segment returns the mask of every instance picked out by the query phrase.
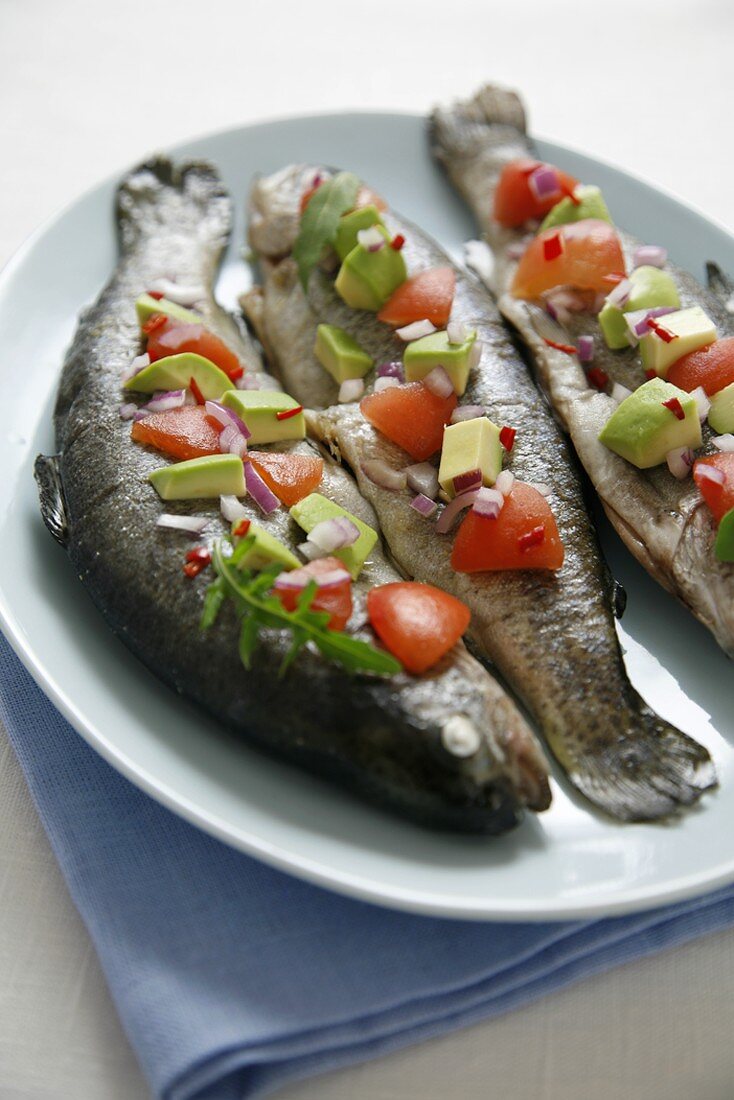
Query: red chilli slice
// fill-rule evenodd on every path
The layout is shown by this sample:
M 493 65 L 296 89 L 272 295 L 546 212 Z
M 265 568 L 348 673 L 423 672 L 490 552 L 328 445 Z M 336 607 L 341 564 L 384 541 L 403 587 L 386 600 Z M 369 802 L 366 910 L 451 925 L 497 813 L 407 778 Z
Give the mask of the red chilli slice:
M 205 399 L 194 377 L 192 376 L 189 381 L 189 387 L 198 405 L 205 405 Z
M 609 381 L 609 377 L 604 370 L 598 367 L 593 367 L 587 373 L 587 377 L 594 387 L 601 391 L 605 389 Z
M 163 293 L 158 291 L 152 291 L 147 291 L 148 296 L 152 298 L 157 301 L 161 301 L 164 297 Z
M 603 276 L 602 280 L 614 286 L 628 277 L 622 273 L 612 272 Z
M 645 371 L 645 375 L 648 380 L 651 380 L 657 376 L 657 372 L 652 368 L 647 368 Z
M 507 452 L 511 452 L 516 435 L 516 429 L 504 425 L 500 431 L 499 439 L 502 446 Z
M 661 403 L 672 412 L 673 412 L 677 419 L 681 420 L 685 420 L 685 413 L 678 398 L 675 396 Z
M 398 234 L 390 241 L 390 246 L 393 250 L 400 251 L 403 247 L 405 243 L 405 238 L 402 234 Z
M 531 548 L 542 544 L 545 538 L 545 526 L 541 524 L 519 537 L 518 541 L 519 549 L 524 552 L 530 550 Z
M 242 518 L 234 529 L 234 535 L 238 537 L 242 537 L 246 536 L 249 530 L 251 523 L 250 519 Z
M 196 547 L 186 553 L 183 568 L 183 572 L 188 578 L 192 579 L 202 572 L 211 562 L 211 555 L 209 550 L 205 547 Z
M 662 340 L 666 343 L 669 343 L 678 338 L 677 334 L 671 332 L 653 318 L 647 317 L 647 326 Z
M 293 408 L 276 412 L 276 418 L 280 421 L 288 419 L 302 412 L 304 407 L 298 405 Z
M 142 326 L 142 330 L 147 336 L 156 331 L 167 323 L 168 318 L 163 313 L 153 313 L 150 317 Z
M 545 344 L 557 350 L 562 351 L 568 354 L 578 354 L 578 348 L 574 345 L 560 343 L 546 337 L 544 341 Z
M 543 241 L 543 253 L 545 261 L 551 261 L 559 257 L 563 251 L 563 243 L 560 233 L 557 233 Z

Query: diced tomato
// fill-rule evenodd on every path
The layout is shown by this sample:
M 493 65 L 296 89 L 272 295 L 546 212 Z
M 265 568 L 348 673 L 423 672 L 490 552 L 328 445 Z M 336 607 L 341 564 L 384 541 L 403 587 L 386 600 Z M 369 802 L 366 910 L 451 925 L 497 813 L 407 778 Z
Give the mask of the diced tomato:
M 624 259 L 620 243 L 614 228 L 604 221 L 595 219 L 585 219 L 578 222 L 555 227 L 539 234 L 531 241 L 520 260 L 511 289 L 516 298 L 537 299 L 543 292 L 560 285 L 566 285 L 583 290 L 608 291 L 609 287 L 606 277 L 609 272 L 624 271 Z M 545 241 L 556 237 L 560 238 L 561 252 L 555 259 L 545 259 Z
M 445 398 L 439 397 L 420 382 L 415 382 L 393 387 L 365 396 L 360 403 L 361 412 L 377 429 L 419 461 L 425 461 L 442 446 L 444 428 L 457 404 L 455 393 Z
M 287 610 L 292 611 L 296 609 L 298 597 L 309 583 L 337 570 L 345 575 L 343 580 L 335 584 L 329 584 L 317 590 L 311 605 L 312 610 L 329 612 L 331 617 L 328 624 L 330 630 L 343 630 L 352 614 L 351 580 L 342 562 L 332 556 L 316 560 L 287 574 L 288 580 L 302 582 L 298 589 L 281 589 L 276 587 L 272 590 Z
M 428 269 L 409 278 L 395 290 L 391 297 L 377 314 L 378 320 L 397 327 L 403 326 L 426 318 L 438 328 L 444 328 L 449 320 L 455 289 L 455 271 L 448 267 Z
M 435 665 L 456 643 L 468 627 L 471 615 L 468 607 L 456 598 L 431 585 L 415 582 L 395 582 L 371 589 L 367 596 L 367 608 L 370 621 L 375 631 L 390 652 L 400 660 L 409 672 L 420 674 Z
M 544 496 L 530 485 L 516 481 L 496 520 L 469 510 L 457 533 L 451 559 L 452 567 L 458 572 L 471 573 L 475 572 L 520 569 L 560 569 L 564 559 L 564 549 L 553 514 Z M 541 540 L 536 530 L 543 527 L 544 536 Z
M 721 453 L 714 455 L 706 456 L 695 460 L 693 468 L 693 477 L 701 493 L 718 524 L 724 515 L 734 507 L 734 453 Z M 723 472 L 726 480 L 721 485 L 702 476 L 701 468 L 705 466 L 713 467 Z
M 167 319 L 166 325 L 152 332 L 149 336 L 146 350 L 152 361 L 171 355 L 187 352 L 197 354 L 209 360 L 221 369 L 233 380 L 241 376 L 243 372 L 238 358 L 221 340 L 202 325 L 192 324 L 183 324 Z
M 131 436 L 134 441 L 151 446 L 171 457 L 183 460 L 219 453 L 219 429 L 215 428 L 206 414 L 203 406 L 193 405 L 153 414 L 132 424 Z
M 701 386 L 710 397 L 734 382 L 734 337 L 727 337 L 716 341 L 703 348 L 691 352 L 683 356 L 670 366 L 667 377 L 668 381 L 689 393 Z
M 321 481 L 323 470 L 323 460 L 317 456 L 272 452 L 250 451 L 249 456 L 255 469 L 261 476 L 270 489 L 284 505 L 290 507 L 316 490 Z
M 572 193 L 578 182 L 575 178 L 556 169 L 561 187 L 561 194 L 540 200 L 534 195 L 529 183 L 529 178 L 536 169 L 542 166 L 542 162 L 529 159 L 520 159 L 507 164 L 501 173 L 494 196 L 493 217 L 502 225 L 508 228 L 518 227 L 532 219 L 541 219 L 566 195 Z

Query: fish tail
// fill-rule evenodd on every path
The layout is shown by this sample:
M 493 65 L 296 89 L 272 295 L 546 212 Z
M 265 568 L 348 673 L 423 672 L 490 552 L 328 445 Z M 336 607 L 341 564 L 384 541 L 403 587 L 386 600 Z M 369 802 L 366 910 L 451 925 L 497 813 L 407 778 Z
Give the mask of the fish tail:
M 470 99 L 455 102 L 449 106 L 435 109 L 430 118 L 430 134 L 433 151 L 437 159 L 448 167 L 463 159 L 474 159 L 484 148 L 516 143 L 526 134 L 526 118 L 523 104 L 516 92 L 487 83 Z
M 709 261 L 705 265 L 708 288 L 720 300 L 727 312 L 734 312 L 734 280 L 727 276 L 715 262 Z
M 47 528 L 54 538 L 62 547 L 67 548 L 69 535 L 66 504 L 60 474 L 58 456 L 50 456 L 38 455 L 34 464 L 34 475 L 38 489 L 41 514 Z
M 718 785 L 714 765 L 706 749 L 653 712 L 634 692 L 627 712 L 625 707 L 620 707 L 618 731 L 615 737 L 600 736 L 599 741 L 576 759 L 569 771 L 571 781 L 595 806 L 616 819 L 633 822 L 653 821 L 670 817 L 680 810 L 695 803 L 703 793 Z
M 227 245 L 232 225 L 232 207 L 231 200 L 216 169 L 206 161 L 190 161 L 175 165 L 167 156 L 155 155 L 135 168 L 124 177 L 117 190 L 116 213 L 121 248 L 123 252 L 134 250 L 143 239 L 175 234 L 200 241 L 204 245 L 210 245 L 217 258 Z

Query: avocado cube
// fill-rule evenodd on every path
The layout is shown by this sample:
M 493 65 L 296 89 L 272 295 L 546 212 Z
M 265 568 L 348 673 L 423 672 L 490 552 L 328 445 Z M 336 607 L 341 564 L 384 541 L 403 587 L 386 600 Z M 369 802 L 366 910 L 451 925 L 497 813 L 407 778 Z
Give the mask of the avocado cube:
M 328 324 L 318 324 L 314 351 L 319 361 L 337 382 L 341 383 L 346 380 L 364 377 L 372 367 L 374 361 L 344 329 Z
M 384 226 L 380 213 L 374 205 L 368 205 L 347 213 L 340 218 L 335 243 L 335 249 L 342 262 L 357 244 L 357 235 L 359 231 L 369 228 L 374 225 Z
M 574 192 L 577 202 L 566 196 L 553 206 L 541 224 L 539 232 L 558 226 L 587 219 L 597 219 L 613 224 L 607 206 L 600 189 L 593 185 L 577 185 Z
M 717 332 L 714 324 L 701 307 L 694 306 L 666 315 L 660 319 L 660 324 L 676 338 L 668 343 L 652 331 L 641 338 L 640 349 L 643 366 L 647 369 L 653 369 L 659 377 L 665 378 L 670 366 L 682 356 L 712 343 L 716 338 Z
M 644 265 L 632 271 L 629 277 L 631 286 L 630 295 L 622 308 L 606 302 L 598 317 L 606 345 L 612 349 L 627 348 L 631 343 L 629 330 L 625 320 L 625 314 L 639 310 L 667 306 L 679 309 L 680 302 L 676 286 L 670 275 L 655 267 Z M 661 319 L 661 324 L 666 324 L 665 320 Z
M 499 428 L 485 416 L 447 426 L 444 432 L 439 471 L 439 482 L 449 497 L 455 497 L 454 478 L 476 469 L 481 471 L 483 485 L 488 486 L 493 485 L 502 467 L 502 453 Z
M 350 572 L 353 579 L 357 578 L 369 554 L 377 541 L 377 532 L 339 505 L 318 493 L 312 493 L 290 508 L 290 515 L 307 534 L 319 523 L 325 520 L 342 516 L 348 518 L 358 527 L 360 534 L 357 540 L 350 546 L 334 551 L 333 556 L 341 560 Z
M 390 247 L 391 236 L 383 226 L 377 226 L 387 244 L 376 252 L 370 252 L 359 243 L 349 252 L 343 261 L 335 282 L 336 289 L 346 304 L 352 308 L 368 310 L 375 312 L 381 308 L 394 292 L 407 278 L 407 272 L 402 252 Z
M 447 331 L 440 331 L 411 342 L 407 345 L 404 354 L 404 367 L 406 382 L 420 381 L 437 366 L 442 366 L 450 377 L 457 395 L 462 395 L 466 388 L 470 370 L 472 351 L 477 336 L 476 331 L 470 331 L 463 343 L 454 345 L 449 343 Z
M 640 469 L 650 468 L 664 462 L 669 451 L 681 447 L 695 448 L 701 445 L 702 437 L 696 401 L 691 395 L 660 378 L 653 378 L 638 388 L 618 406 L 600 433 L 599 440 L 610 449 Z M 685 415 L 682 421 L 663 403 L 677 397 Z
M 719 434 L 734 433 L 734 381 L 711 398 L 711 405 L 708 415 L 708 422 L 712 429 Z
M 148 475 L 148 479 L 163 500 L 181 500 L 199 498 L 216 498 L 223 495 L 246 496 L 243 461 L 238 455 L 224 454 L 215 454 L 184 461 L 156 469 Z
M 162 314 L 183 323 L 202 325 L 204 320 L 200 315 L 164 298 L 158 300 L 147 294 L 142 294 L 136 301 L 135 306 L 138 319 L 141 329 L 154 313 Z
M 125 390 L 149 394 L 159 391 L 188 388 L 193 377 L 204 399 L 217 400 L 232 386 L 231 379 L 211 361 L 195 353 L 182 353 L 165 357 L 155 361 L 129 379 L 124 385 Z
M 734 562 L 734 508 L 724 514 L 719 524 L 715 545 L 715 553 L 718 560 L 724 562 Z
M 281 391 L 245 390 L 229 389 L 222 398 L 222 404 L 234 410 L 244 422 L 251 433 L 248 444 L 254 445 L 279 441 L 306 438 L 305 420 L 301 406 L 289 395 Z M 299 410 L 288 416 L 281 416 L 290 410 Z
M 254 539 L 252 546 L 237 562 L 238 568 L 259 571 L 274 563 L 281 564 L 288 570 L 299 568 L 301 563 L 292 552 L 277 538 L 260 525 L 252 521 L 244 538 Z

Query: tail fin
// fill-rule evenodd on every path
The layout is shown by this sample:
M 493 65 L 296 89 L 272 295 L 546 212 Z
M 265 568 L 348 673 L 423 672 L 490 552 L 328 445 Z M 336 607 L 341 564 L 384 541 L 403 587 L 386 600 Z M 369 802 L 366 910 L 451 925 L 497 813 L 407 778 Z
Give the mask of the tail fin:
M 476 156 L 479 148 L 486 145 L 497 146 L 522 142 L 526 132 L 526 119 L 524 107 L 517 93 L 487 83 L 469 100 L 455 102 L 448 107 L 434 109 L 430 121 L 430 133 L 434 155 L 444 163 L 456 158 Z
M 695 803 L 703 793 L 717 785 L 714 766 L 707 749 L 656 715 L 635 693 L 629 708 L 621 705 L 619 733 L 614 737 L 601 736 L 597 745 L 581 753 L 568 769 L 569 780 L 597 807 L 617 820 L 644 822 L 664 819 Z
M 232 227 L 232 210 L 230 198 L 216 169 L 205 161 L 189 161 L 176 166 L 168 157 L 156 155 L 132 170 L 122 181 L 117 191 L 116 214 L 122 251 L 130 250 L 144 237 L 155 237 L 163 232 L 170 235 L 172 231 L 203 242 L 210 242 L 217 255 L 226 247 Z
M 728 313 L 734 313 L 734 281 L 722 271 L 716 263 L 708 260 L 706 267 L 707 282 L 710 290 L 721 302 Z

